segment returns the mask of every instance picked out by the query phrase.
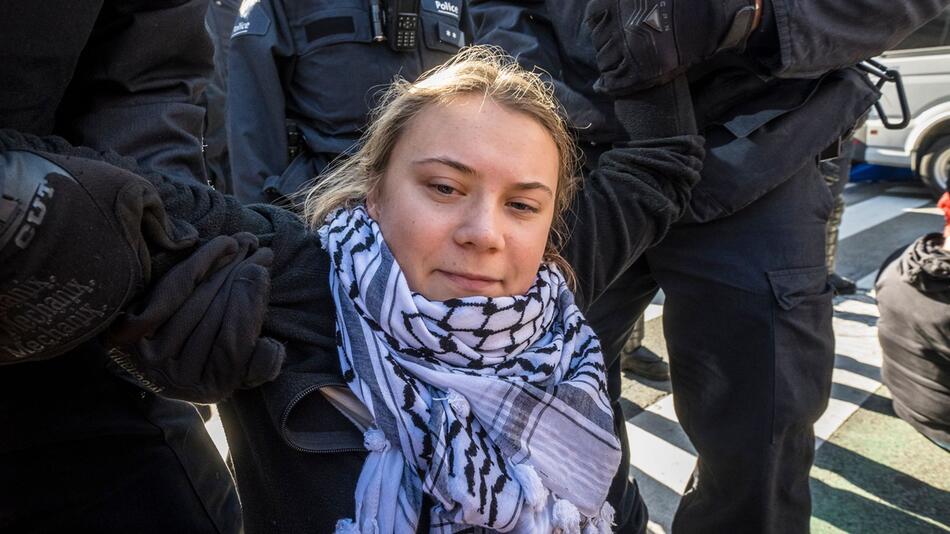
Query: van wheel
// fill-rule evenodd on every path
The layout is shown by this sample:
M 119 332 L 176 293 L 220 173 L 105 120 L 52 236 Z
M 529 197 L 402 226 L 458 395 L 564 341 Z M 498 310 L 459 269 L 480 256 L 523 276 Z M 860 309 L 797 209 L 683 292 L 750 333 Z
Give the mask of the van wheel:
M 950 174 L 950 135 L 938 139 L 928 147 L 919 159 L 918 172 L 921 179 L 930 189 L 935 198 L 939 198 L 947 190 L 948 178 Z

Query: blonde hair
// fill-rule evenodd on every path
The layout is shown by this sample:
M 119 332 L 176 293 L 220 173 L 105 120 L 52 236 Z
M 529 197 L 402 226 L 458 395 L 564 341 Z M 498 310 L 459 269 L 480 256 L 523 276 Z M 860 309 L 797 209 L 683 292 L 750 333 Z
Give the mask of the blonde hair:
M 304 216 L 311 227 L 320 227 L 328 215 L 342 207 L 352 207 L 364 202 L 370 193 L 379 186 L 394 147 L 412 119 L 428 106 L 450 104 L 456 97 L 474 94 L 481 94 L 508 109 L 527 114 L 545 128 L 554 140 L 559 154 L 558 177 L 554 218 L 545 249 L 544 261 L 557 264 L 570 282 L 574 274 L 559 252 L 567 235 L 564 215 L 572 200 L 578 184 L 577 171 L 578 157 L 575 145 L 551 86 L 545 83 L 537 73 L 524 70 L 498 47 L 474 46 L 463 49 L 450 61 L 425 73 L 415 83 L 397 79 L 384 94 L 379 105 L 372 113 L 370 123 L 356 152 L 338 163 L 312 187 L 304 193 Z

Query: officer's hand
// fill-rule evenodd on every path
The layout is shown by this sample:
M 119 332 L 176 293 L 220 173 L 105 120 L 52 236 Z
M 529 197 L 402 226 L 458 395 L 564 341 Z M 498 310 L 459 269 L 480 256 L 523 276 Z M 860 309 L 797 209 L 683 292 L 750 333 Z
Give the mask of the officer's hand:
M 195 402 L 210 403 L 226 399 L 237 389 L 257 386 L 276 377 L 284 360 L 284 346 L 278 342 L 260 335 L 266 312 L 270 285 L 268 269 L 272 260 L 272 250 L 258 247 L 258 241 L 252 234 L 240 233 L 233 236 L 218 236 L 202 246 L 187 259 L 171 269 L 140 302 L 117 320 L 104 337 L 113 362 L 143 387 L 164 396 Z
M 596 51 L 597 62 L 601 75 L 595 86 L 600 91 L 616 95 L 626 94 L 668 82 L 686 71 L 688 67 L 725 50 L 742 49 L 758 21 L 758 15 L 762 0 L 727 0 L 721 1 L 695 0 L 592 0 L 588 5 L 585 16 Z
M 3 129 L 0 133 L 0 365 L 49 358 L 65 352 L 101 332 L 148 280 L 150 251 L 180 251 L 193 246 L 198 236 L 193 227 L 168 220 L 156 189 L 142 177 L 103 162 L 44 151 L 45 140 Z

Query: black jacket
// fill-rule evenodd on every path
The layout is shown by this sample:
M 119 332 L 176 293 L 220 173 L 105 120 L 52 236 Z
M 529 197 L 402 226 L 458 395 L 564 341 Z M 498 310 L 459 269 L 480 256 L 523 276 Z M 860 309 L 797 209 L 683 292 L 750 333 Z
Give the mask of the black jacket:
M 136 158 L 141 165 L 180 179 L 206 182 L 201 141 L 205 111 L 197 101 L 212 72 L 211 45 L 202 23 L 206 3 L 201 0 L 159 0 L 152 2 L 131 2 L 116 0 L 78 2 L 58 0 L 40 2 L 26 1 L 4 2 L 0 22 L 0 46 L 4 52 L 4 67 L 0 71 L 0 127 L 38 135 L 58 134 L 73 144 L 113 151 Z
M 878 334 L 884 357 L 882 370 L 883 380 L 892 394 L 895 413 L 923 434 L 946 447 L 950 444 L 950 251 L 942 249 L 943 237 L 939 234 L 930 234 L 917 240 L 897 255 L 886 261 L 875 285 L 880 315 Z
M 185 403 L 156 397 L 117 378 L 107 367 L 104 348 L 91 341 L 56 359 L 5 366 L 0 373 L 0 481 L 4 498 L 0 507 L 0 532 L 98 531 L 180 532 L 240 532 L 241 526 L 238 501 L 225 467 L 207 436 L 193 407 Z M 210 44 L 201 22 L 207 3 L 203 0 L 124 1 L 20 0 L 3 2 L 0 11 L 0 48 L 4 57 L 0 77 L 0 126 L 38 135 L 58 134 L 73 143 L 118 151 L 164 176 L 197 184 L 205 182 L 201 145 L 204 111 L 196 101 L 212 69 Z M 61 258 L 61 262 L 110 262 L 110 250 L 101 255 L 85 254 L 80 258 Z

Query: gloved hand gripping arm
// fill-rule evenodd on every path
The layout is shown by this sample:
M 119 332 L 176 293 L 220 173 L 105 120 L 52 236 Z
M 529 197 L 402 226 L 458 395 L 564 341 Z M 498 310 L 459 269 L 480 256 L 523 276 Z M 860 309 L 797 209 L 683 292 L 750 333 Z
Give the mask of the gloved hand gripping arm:
M 106 342 L 130 356 L 134 373 L 147 388 L 175 397 L 208 402 L 227 397 L 236 387 L 249 387 L 274 378 L 285 355 L 281 344 L 259 337 L 272 284 L 266 268 L 287 272 L 287 255 L 298 250 L 291 246 L 277 259 L 251 235 L 238 233 L 241 229 L 255 231 L 265 243 L 273 242 L 280 226 L 300 242 L 303 231 L 292 232 L 293 214 L 279 212 L 271 222 L 208 188 L 196 184 L 186 185 L 137 169 L 131 159 L 70 146 L 60 139 L 30 137 L 6 130 L 0 133 L 5 207 L 0 232 L 5 239 L 0 255 L 0 364 L 54 357 L 93 337 L 112 324 Z M 162 199 L 173 200 L 168 195 L 176 195 L 176 211 L 167 210 Z M 150 292 L 141 291 L 158 280 Z M 32 233 L 32 239 L 17 238 Z M 207 242 L 195 251 L 196 243 Z
M 191 226 L 167 217 L 157 191 L 147 180 L 103 162 L 58 156 L 66 147 L 80 153 L 61 140 L 43 141 L 8 130 L 0 132 L 0 306 L 0 364 L 54 357 L 99 334 L 152 279 L 152 267 L 157 255 L 184 253 L 198 241 L 198 235 Z

